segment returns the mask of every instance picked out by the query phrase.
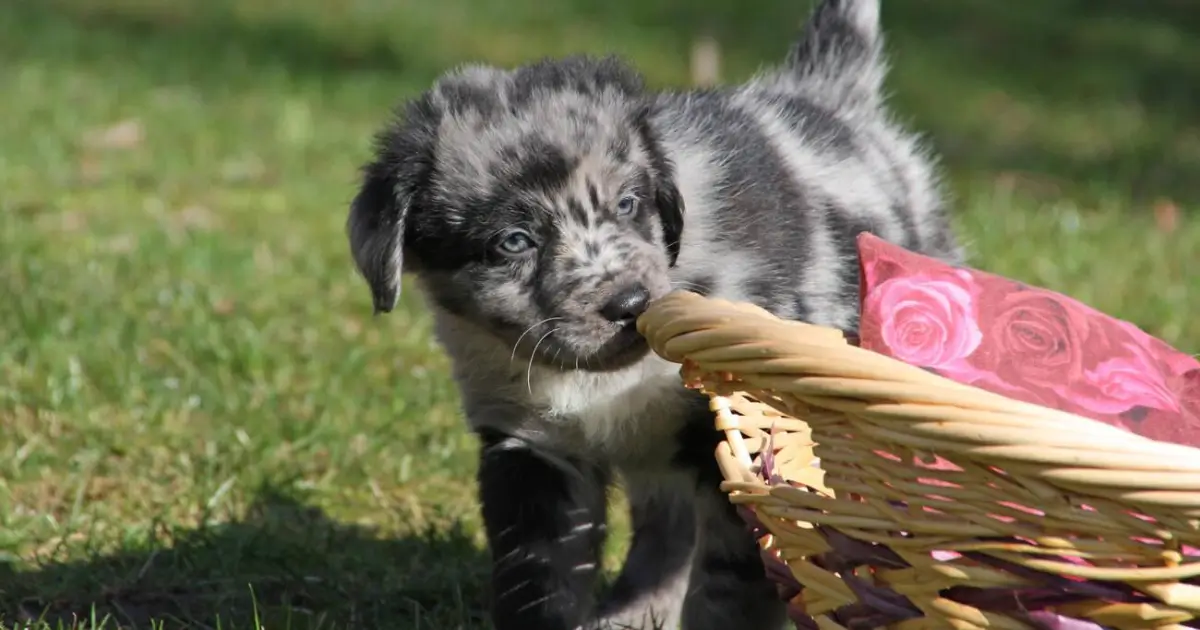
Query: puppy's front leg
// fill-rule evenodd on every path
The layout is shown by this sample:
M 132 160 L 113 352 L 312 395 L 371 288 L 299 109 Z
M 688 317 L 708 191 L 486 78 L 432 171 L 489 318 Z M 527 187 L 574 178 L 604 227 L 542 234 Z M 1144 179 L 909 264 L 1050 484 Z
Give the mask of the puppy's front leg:
M 492 620 L 496 630 L 575 630 L 583 626 L 593 607 L 593 593 L 606 531 L 606 488 L 609 474 L 604 467 L 540 451 L 519 438 L 484 433 L 478 481 L 483 516 L 492 559 Z
M 738 514 L 735 506 L 720 488 L 722 476 L 713 453 L 722 435 L 712 428 L 711 414 L 698 403 L 690 421 L 680 435 L 680 449 L 677 463 L 694 472 L 696 481 L 693 498 L 698 534 L 698 544 L 693 557 L 688 593 L 683 610 L 682 630 L 779 630 L 787 625 L 786 606 L 780 599 L 772 582 L 767 578 L 756 541 Z
M 779 598 L 774 584 L 767 578 L 757 544 L 725 494 L 715 487 L 702 488 L 696 504 L 702 537 L 692 569 L 691 588 L 684 609 L 683 630 L 779 630 L 789 626 L 784 602 Z
M 681 612 L 687 589 L 695 538 L 694 508 L 691 503 L 691 481 L 685 474 L 627 474 L 626 479 L 633 535 L 629 551 L 621 572 L 606 599 L 600 604 L 593 630 L 676 630 L 679 625 Z

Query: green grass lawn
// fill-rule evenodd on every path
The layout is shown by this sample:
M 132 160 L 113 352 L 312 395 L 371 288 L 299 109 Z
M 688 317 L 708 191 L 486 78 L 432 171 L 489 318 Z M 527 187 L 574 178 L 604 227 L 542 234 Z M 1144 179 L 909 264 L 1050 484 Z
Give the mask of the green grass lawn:
M 429 319 L 410 290 L 397 314 L 373 319 L 366 288 L 353 272 L 342 231 L 346 209 L 372 133 L 400 97 L 416 92 L 450 64 L 480 56 L 506 65 L 550 53 L 615 50 L 635 58 L 656 85 L 685 83 L 691 34 L 707 28 L 724 44 L 726 78 L 735 79 L 778 57 L 805 10 L 805 2 L 688 0 L 572 0 L 540 6 L 535 0 L 0 0 L 0 490 L 0 628 L 31 628 L 280 628 L 481 628 L 486 563 L 472 489 L 474 442 L 463 428 L 445 359 L 429 338 Z M 1200 348 L 1200 20 L 1183 2 L 1000 0 L 885 1 L 895 59 L 894 102 L 906 119 L 927 132 L 946 158 L 959 224 L 979 266 L 1066 292 L 1196 353 Z M 1175 229 L 1157 228 L 1152 208 L 1172 204 L 1180 210 Z

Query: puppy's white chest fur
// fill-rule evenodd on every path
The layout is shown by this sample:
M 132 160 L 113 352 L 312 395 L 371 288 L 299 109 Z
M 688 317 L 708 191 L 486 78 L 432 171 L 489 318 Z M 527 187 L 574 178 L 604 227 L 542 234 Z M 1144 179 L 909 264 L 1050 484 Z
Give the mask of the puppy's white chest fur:
M 637 363 L 618 371 L 598 373 L 579 370 L 559 371 L 543 368 L 532 378 L 532 402 L 547 410 L 555 423 L 569 424 L 582 437 L 589 448 L 603 451 L 617 463 L 633 463 L 653 454 L 655 444 L 667 442 L 672 434 L 679 429 L 680 417 L 678 407 L 688 393 L 680 385 L 679 366 L 652 354 Z

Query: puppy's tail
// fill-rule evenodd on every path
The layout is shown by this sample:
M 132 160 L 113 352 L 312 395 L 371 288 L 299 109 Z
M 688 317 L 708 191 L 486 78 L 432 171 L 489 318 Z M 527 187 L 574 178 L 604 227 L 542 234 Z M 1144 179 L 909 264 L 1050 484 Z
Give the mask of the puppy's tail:
M 787 74 L 802 83 L 806 91 L 836 106 L 876 105 L 880 97 L 883 82 L 888 70 L 883 54 L 883 38 L 880 27 L 880 0 L 821 0 L 805 25 L 803 33 L 790 49 L 785 65 Z

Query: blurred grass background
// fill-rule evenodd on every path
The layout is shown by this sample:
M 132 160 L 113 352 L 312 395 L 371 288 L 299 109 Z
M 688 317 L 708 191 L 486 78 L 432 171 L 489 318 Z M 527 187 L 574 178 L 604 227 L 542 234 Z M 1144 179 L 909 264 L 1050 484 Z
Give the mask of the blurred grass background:
M 685 85 L 693 37 L 706 32 L 721 42 L 723 79 L 734 81 L 779 58 L 809 7 L 797 0 L 562 0 L 0 0 L 0 578 L 0 628 L 480 628 L 486 566 L 472 486 L 474 442 L 463 429 L 444 358 L 429 339 L 429 321 L 411 290 L 398 313 L 374 320 L 365 289 L 352 270 L 341 227 L 371 135 L 398 100 L 421 89 L 451 64 L 479 58 L 506 65 L 567 52 L 619 52 L 632 58 L 655 85 Z M 887 0 L 883 12 L 894 62 L 893 105 L 944 156 L 958 223 L 977 266 L 1061 291 L 1131 321 L 1189 352 L 1200 351 L 1200 15 L 1195 0 Z

